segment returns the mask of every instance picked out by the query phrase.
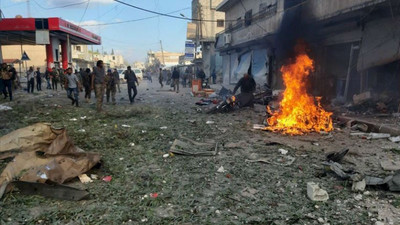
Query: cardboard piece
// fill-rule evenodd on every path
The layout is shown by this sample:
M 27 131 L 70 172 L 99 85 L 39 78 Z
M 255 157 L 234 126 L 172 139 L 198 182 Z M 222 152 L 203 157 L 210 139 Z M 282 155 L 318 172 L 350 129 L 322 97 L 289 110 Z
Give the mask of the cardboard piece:
M 9 163 L 0 175 L 0 197 L 1 199 L 6 186 L 11 182 L 15 180 L 29 182 L 44 183 L 48 182 L 61 184 L 78 176 L 89 170 L 100 161 L 100 154 L 91 152 L 85 152 L 81 149 L 75 146 L 67 134 L 66 129 L 54 129 L 48 124 L 39 123 L 28 127 L 17 130 L 0 138 L 0 152 L 7 153 L 3 155 L 16 155 L 13 161 Z

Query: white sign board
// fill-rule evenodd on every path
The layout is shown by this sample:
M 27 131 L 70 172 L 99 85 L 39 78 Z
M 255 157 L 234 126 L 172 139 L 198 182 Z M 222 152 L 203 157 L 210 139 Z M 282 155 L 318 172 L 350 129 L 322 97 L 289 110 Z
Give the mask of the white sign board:
M 50 44 L 50 41 L 49 30 L 36 30 L 36 44 L 40 44 L 41 45 L 46 44 Z

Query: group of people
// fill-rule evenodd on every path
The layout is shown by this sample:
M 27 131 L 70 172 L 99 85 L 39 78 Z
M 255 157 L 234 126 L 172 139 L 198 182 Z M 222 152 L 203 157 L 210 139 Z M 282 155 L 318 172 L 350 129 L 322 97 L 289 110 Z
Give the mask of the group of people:
M 91 93 L 93 89 L 96 97 L 96 105 L 97 111 L 101 112 L 103 105 L 104 94 L 106 94 L 106 99 L 109 103 L 111 97 L 112 104 L 116 105 L 116 100 L 115 96 L 118 88 L 119 93 L 120 91 L 120 78 L 117 70 L 112 71 L 111 69 L 106 70 L 103 61 L 99 60 L 96 65 L 92 70 L 88 69 L 84 70 L 82 69 L 80 73 L 72 74 L 72 69 L 68 68 L 66 71 L 65 87 L 67 91 L 67 97 L 71 99 L 72 105 L 79 106 L 79 92 L 85 90 L 85 99 L 88 101 L 91 97 Z M 136 86 L 140 84 L 139 83 L 135 73 L 129 65 L 124 73 L 124 77 L 127 82 L 129 99 L 131 104 L 133 104 L 135 100 L 137 94 L 137 90 Z

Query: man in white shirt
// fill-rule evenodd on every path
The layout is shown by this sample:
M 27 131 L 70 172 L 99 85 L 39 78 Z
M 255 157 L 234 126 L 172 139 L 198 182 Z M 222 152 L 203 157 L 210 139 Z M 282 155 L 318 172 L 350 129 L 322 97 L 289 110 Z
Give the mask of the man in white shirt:
M 79 107 L 79 90 L 80 84 L 77 76 L 75 75 L 77 74 L 72 74 L 72 69 L 68 67 L 64 86 L 66 89 L 68 98 L 72 100 L 72 105 L 75 105 L 76 103 L 76 107 Z M 74 97 L 72 97 L 72 94 L 74 94 Z

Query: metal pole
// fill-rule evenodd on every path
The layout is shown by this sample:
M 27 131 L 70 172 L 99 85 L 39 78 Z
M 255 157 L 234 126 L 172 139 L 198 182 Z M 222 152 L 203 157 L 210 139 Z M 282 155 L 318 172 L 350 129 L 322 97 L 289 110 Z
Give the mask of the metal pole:
M 349 63 L 348 68 L 346 80 L 344 95 L 344 100 L 347 101 L 349 85 L 350 81 L 350 77 L 352 68 L 352 65 L 354 50 L 359 49 L 359 46 L 355 46 L 354 44 L 351 45 L 350 54 Z
M 161 39 L 160 42 L 162 56 L 163 64 L 165 67 L 165 61 L 163 48 Z

